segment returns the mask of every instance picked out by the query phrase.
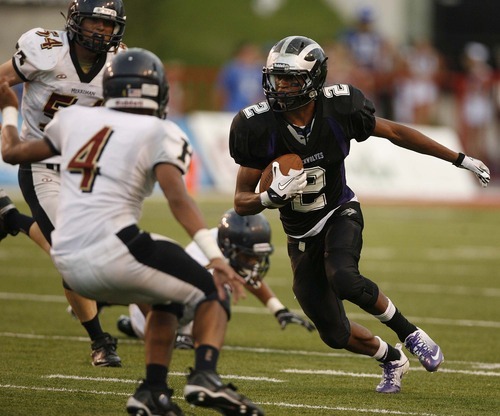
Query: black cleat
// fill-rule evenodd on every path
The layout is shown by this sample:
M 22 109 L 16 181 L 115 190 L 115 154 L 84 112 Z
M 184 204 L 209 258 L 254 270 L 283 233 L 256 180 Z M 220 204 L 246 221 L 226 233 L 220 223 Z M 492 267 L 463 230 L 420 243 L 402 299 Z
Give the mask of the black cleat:
M 16 208 L 10 198 L 1 187 L 0 189 L 0 241 L 7 237 L 9 234 L 14 236 L 18 234 L 18 230 L 16 231 L 10 230 L 7 226 L 4 221 L 6 214 L 12 210 L 15 210 Z
M 131 318 L 125 315 L 120 315 L 117 322 L 117 326 L 118 330 L 129 337 L 138 338 L 138 337 L 133 328 L 131 322 Z
M 128 399 L 126 407 L 129 415 L 138 416 L 184 416 L 183 412 L 175 403 L 171 401 L 173 390 L 168 388 L 162 389 L 153 389 L 143 380 L 132 397 Z
M 121 367 L 121 361 L 120 357 L 116 354 L 117 343 L 117 339 L 113 337 L 108 333 L 104 333 L 103 336 L 93 341 L 91 345 L 92 351 L 91 355 L 92 359 L 92 365 L 100 367 Z
M 194 340 L 192 336 L 191 335 L 183 334 L 177 334 L 175 342 L 175 346 L 174 344 L 175 349 L 188 350 L 194 349 Z
M 225 416 L 264 416 L 264 411 L 250 400 L 237 392 L 235 387 L 231 384 L 223 384 L 218 374 L 212 371 L 197 371 L 192 369 L 187 379 L 187 383 L 184 389 L 184 395 L 187 402 L 193 405 L 201 407 L 211 408 L 218 411 Z

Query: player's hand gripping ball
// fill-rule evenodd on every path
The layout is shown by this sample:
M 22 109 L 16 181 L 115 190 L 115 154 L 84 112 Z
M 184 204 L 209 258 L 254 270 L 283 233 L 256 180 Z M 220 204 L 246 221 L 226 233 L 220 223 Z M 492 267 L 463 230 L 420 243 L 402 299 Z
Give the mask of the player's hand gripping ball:
M 263 192 L 268 190 L 272 183 L 274 178 L 273 173 L 273 163 L 278 161 L 279 167 L 280 172 L 281 170 L 282 175 L 287 176 L 290 174 L 290 170 L 300 171 L 303 167 L 302 160 L 298 155 L 290 153 L 291 154 L 286 154 L 279 157 L 274 160 L 266 167 L 262 173 L 259 186 L 259 192 Z
M 285 154 L 272 161 L 262 172 L 259 184 L 260 199 L 263 206 L 273 209 L 283 207 L 298 195 L 302 193 L 307 183 L 307 176 L 304 170 L 301 158 L 295 154 Z

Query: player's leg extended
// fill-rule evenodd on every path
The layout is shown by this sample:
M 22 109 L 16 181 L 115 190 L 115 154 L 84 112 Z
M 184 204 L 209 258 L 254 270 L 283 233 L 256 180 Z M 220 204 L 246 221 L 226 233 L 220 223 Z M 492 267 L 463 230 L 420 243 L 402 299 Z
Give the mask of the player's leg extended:
M 55 170 L 29 165 L 19 167 L 19 182 L 23 195 L 31 210 L 36 223 L 29 228 L 30 236 L 37 238 L 36 242 L 48 253 L 51 240 L 51 234 L 55 220 L 60 184 L 59 173 Z M 117 340 L 102 330 L 97 312 L 96 302 L 78 295 L 65 287 L 65 295 L 74 313 L 87 332 L 92 342 L 91 348 L 92 363 L 96 366 L 121 366 L 121 359 L 116 353 Z M 41 240 L 40 233 L 44 236 L 47 244 Z

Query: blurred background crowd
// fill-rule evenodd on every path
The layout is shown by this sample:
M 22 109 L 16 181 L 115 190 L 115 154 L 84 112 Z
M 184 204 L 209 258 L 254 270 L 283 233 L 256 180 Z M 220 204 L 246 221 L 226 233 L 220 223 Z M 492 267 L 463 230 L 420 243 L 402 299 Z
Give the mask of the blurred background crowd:
M 124 39 L 128 46 L 143 46 L 154 51 L 165 61 L 170 85 L 169 117 L 178 118 L 195 111 L 237 112 L 241 108 L 264 99 L 261 84 L 261 71 L 269 48 L 278 39 L 293 34 L 311 37 L 323 46 L 329 58 L 328 83 L 350 83 L 361 89 L 376 105 L 377 115 L 405 123 L 450 127 L 457 132 L 465 153 L 473 155 L 489 165 L 494 179 L 500 177 L 500 34 L 496 17 L 500 11 L 500 3 L 496 0 L 331 0 L 217 0 L 210 2 L 187 0 L 181 2 L 125 0 L 127 27 Z M 24 30 L 38 26 L 53 29 L 61 28 L 63 23 L 58 11 L 65 12 L 66 1 L 0 0 L 1 21 L 12 18 L 12 24 L 3 25 L 0 50 L 3 62 L 13 53 L 15 42 Z

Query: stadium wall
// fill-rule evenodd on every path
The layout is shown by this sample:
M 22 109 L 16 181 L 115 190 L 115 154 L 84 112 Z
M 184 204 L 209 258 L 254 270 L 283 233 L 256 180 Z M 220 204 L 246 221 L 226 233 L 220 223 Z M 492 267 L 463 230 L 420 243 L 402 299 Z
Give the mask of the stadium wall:
M 348 174 L 348 184 L 360 197 L 371 198 L 411 199 L 436 201 L 461 200 L 466 201 L 472 199 L 480 189 L 471 173 L 461 169 L 457 169 L 438 159 L 418 154 L 395 146 L 385 139 L 371 137 L 366 142 L 360 143 L 351 140 L 351 152 L 346 161 L 346 167 Z M 193 169 L 188 178 L 189 188 L 195 192 L 217 192 L 230 194 L 234 192 L 235 181 L 238 168 L 229 154 L 228 143 L 229 129 L 234 113 L 204 111 L 191 113 L 184 117 L 173 118 L 187 133 L 192 142 L 195 153 Z M 435 140 L 452 149 L 461 150 L 461 145 L 457 135 L 451 128 L 424 126 L 413 126 Z M 17 167 L 8 165 L 1 161 L 0 166 L 0 185 L 5 186 L 17 186 Z

